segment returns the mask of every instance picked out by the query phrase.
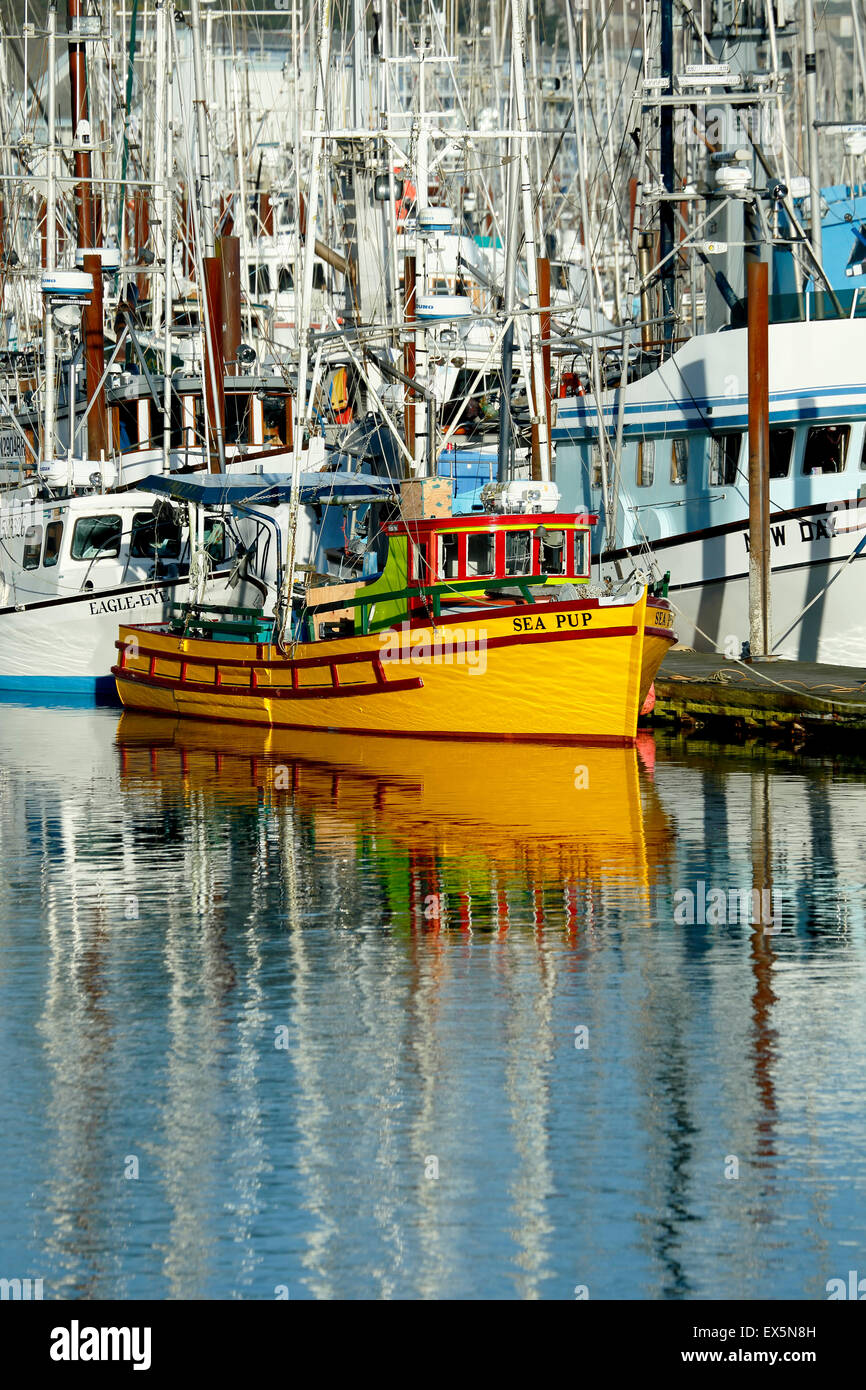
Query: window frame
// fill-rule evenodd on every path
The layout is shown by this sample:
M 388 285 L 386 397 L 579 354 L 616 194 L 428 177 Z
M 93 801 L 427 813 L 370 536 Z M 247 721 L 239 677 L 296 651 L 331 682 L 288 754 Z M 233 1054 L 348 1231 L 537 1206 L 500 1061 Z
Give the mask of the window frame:
M 78 517 L 74 523 L 70 551 L 70 558 L 79 563 L 90 564 L 97 560 L 119 557 L 123 536 L 123 518 L 121 514 L 113 513 L 101 513 L 96 515 Z M 79 528 L 85 523 L 90 522 L 105 521 L 110 519 L 118 521 L 117 550 L 110 551 L 104 548 L 99 549 L 93 556 L 77 555 L 76 550 Z
M 635 472 L 635 478 L 636 486 L 642 488 L 653 487 L 655 478 L 656 439 L 651 439 L 638 439 L 637 446 Z M 649 470 L 649 477 L 645 475 Z
M 673 486 L 686 486 L 688 475 L 689 441 L 688 436 L 671 439 L 671 470 L 670 481 Z M 678 450 L 685 454 L 682 460 L 681 469 L 677 462 L 677 456 Z
M 505 538 L 504 545 L 504 577 L 515 578 L 524 577 L 532 573 L 533 532 L 529 529 L 507 528 L 504 533 Z M 513 557 L 509 557 L 509 543 L 513 537 L 515 542 L 521 539 L 525 541 L 525 557 L 526 567 L 521 569 L 512 569 L 508 567 L 513 562 Z
M 438 566 L 438 575 L 444 581 L 452 582 L 460 577 L 460 563 L 461 555 L 460 532 L 440 532 L 438 536 L 439 545 Z M 446 573 L 446 542 L 453 542 L 453 573 Z
M 840 476 L 847 468 L 851 429 L 850 425 L 844 424 L 816 424 L 809 425 L 805 436 L 801 469 L 802 476 Z M 831 429 L 838 430 L 840 442 L 842 446 L 842 454 L 840 467 L 827 469 L 823 467 L 817 470 L 814 466 L 807 468 L 807 463 L 809 455 L 810 441 L 819 432 L 824 435 Z
M 25 529 L 23 541 L 22 569 L 27 570 L 34 570 L 40 567 L 44 530 L 42 522 L 34 522 Z
M 774 481 L 790 477 L 796 439 L 796 429 L 792 426 L 774 426 L 769 429 L 770 443 L 770 451 L 768 461 L 769 478 Z M 781 472 L 773 467 L 773 441 L 786 434 L 790 435 L 790 442 L 785 469 Z
M 708 487 L 734 486 L 738 475 L 743 444 L 743 431 L 726 431 L 710 436 L 710 447 L 708 473 Z M 735 458 L 731 458 L 729 441 L 736 439 L 738 443 Z M 714 471 L 718 474 L 714 478 Z
M 42 560 L 43 568 L 54 568 L 59 562 L 62 545 L 64 521 L 56 518 L 46 523 Z M 49 534 L 56 534 L 57 540 L 56 548 L 49 559 Z
M 495 576 L 496 570 L 496 536 L 494 531 L 471 531 L 466 534 L 465 567 L 466 579 L 490 578 Z M 474 544 L 483 543 L 487 545 L 490 558 L 490 568 L 480 571 L 476 568 L 473 573 L 470 569 L 470 547 Z

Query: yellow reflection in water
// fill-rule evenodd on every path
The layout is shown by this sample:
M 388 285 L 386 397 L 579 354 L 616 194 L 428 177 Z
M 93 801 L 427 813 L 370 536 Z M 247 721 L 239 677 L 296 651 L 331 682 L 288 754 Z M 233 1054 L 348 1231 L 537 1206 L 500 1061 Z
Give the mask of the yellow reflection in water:
M 125 712 L 117 729 L 124 781 L 142 780 L 188 802 L 275 807 L 285 802 L 312 816 L 319 850 L 354 855 L 361 836 L 376 836 L 405 859 L 405 884 L 391 883 L 391 909 L 402 908 L 409 927 L 471 924 L 473 895 L 486 894 L 485 915 L 493 926 L 507 927 L 511 890 L 535 894 L 537 926 L 542 924 L 545 894 L 554 891 L 569 923 L 575 926 L 577 889 L 593 882 L 627 884 L 637 925 L 648 920 L 650 862 L 668 856 L 671 828 L 636 748 L 543 746 L 392 739 L 364 740 L 352 735 L 228 726 Z

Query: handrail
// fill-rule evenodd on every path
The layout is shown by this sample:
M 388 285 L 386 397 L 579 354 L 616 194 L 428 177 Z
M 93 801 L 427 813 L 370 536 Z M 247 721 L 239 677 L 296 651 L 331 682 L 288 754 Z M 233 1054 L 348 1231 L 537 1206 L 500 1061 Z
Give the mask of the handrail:
M 456 599 L 468 592 L 485 591 L 512 587 L 518 588 L 528 604 L 535 602 L 529 588 L 530 584 L 544 584 L 549 578 L 561 578 L 571 582 L 588 582 L 585 576 L 552 576 L 545 573 L 497 578 L 460 579 L 428 585 L 415 585 L 392 591 L 336 600 L 310 608 L 309 612 L 317 617 L 321 614 L 351 608 L 362 608 L 362 631 L 365 635 L 369 630 L 367 615 L 363 610 L 404 598 L 422 598 L 428 596 L 432 598 L 433 614 L 436 619 L 440 617 L 442 596 L 454 595 Z
M 518 589 L 526 603 L 535 604 L 530 585 L 544 585 L 552 578 L 574 583 L 588 583 L 586 576 L 554 576 L 547 574 L 531 574 L 527 575 L 455 580 L 426 585 L 414 585 L 395 590 L 333 600 L 307 609 L 307 616 L 316 616 L 352 608 L 362 608 L 362 635 L 367 635 L 370 630 L 368 614 L 364 610 L 405 598 L 432 598 L 433 617 L 437 620 L 441 617 L 442 597 L 454 596 L 455 600 L 468 593 L 510 588 Z M 261 620 L 265 617 L 260 609 L 236 608 L 228 605 L 175 603 L 171 605 L 172 612 L 184 613 L 188 616 L 196 614 L 234 615 L 243 620 Z M 221 625 L 214 621 L 213 626 L 234 626 L 231 622 Z
M 174 602 L 170 605 L 171 611 L 186 612 L 197 612 L 230 613 L 245 617 L 253 617 L 264 618 L 262 609 L 237 607 L 230 605 L 202 604 L 195 604 Z

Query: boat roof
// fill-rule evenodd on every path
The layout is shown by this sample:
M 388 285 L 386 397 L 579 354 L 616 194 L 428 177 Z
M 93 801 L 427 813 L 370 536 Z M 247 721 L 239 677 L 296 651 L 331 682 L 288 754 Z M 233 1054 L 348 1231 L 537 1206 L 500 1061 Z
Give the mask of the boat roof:
M 409 519 L 401 517 L 387 523 L 385 529 L 388 534 L 407 532 L 417 538 L 427 538 L 431 533 L 481 530 L 521 530 L 534 529 L 540 526 L 548 530 L 589 527 L 597 523 L 598 517 L 595 513 L 565 513 L 557 511 L 538 512 L 468 512 L 422 519 Z
M 141 480 L 137 486 L 142 490 L 169 496 L 175 499 L 212 506 L 224 504 L 249 503 L 273 506 L 291 500 L 293 491 L 291 478 L 285 474 L 218 474 L 201 473 L 193 475 L 151 475 Z M 302 505 L 354 505 L 385 500 L 397 494 L 391 481 L 366 475 L 348 475 L 344 472 L 332 470 L 319 472 L 302 472 L 299 477 L 299 500 Z

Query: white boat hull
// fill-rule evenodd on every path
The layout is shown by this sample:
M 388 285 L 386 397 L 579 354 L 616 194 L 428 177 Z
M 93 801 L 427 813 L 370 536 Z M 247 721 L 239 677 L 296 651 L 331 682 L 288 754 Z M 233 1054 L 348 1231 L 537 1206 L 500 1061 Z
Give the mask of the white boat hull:
M 866 667 L 866 501 L 854 499 L 826 510 L 814 508 L 793 514 L 777 514 L 771 521 L 771 624 L 774 654 L 786 658 Z M 749 635 L 747 522 L 742 522 L 714 535 L 656 540 L 651 548 L 660 571 L 671 571 L 669 599 L 677 614 L 676 627 L 680 644 L 701 651 L 715 651 L 738 657 Z M 605 561 L 601 575 L 616 580 L 616 566 Z M 628 574 L 631 562 L 619 560 L 620 570 Z M 646 563 L 636 553 L 633 563 Z M 861 541 L 864 550 L 853 555 Z
M 110 672 L 117 656 L 115 645 L 121 621 L 163 623 L 170 615 L 170 604 L 187 599 L 190 585 L 186 577 L 174 580 L 158 580 L 55 599 L 34 602 L 24 606 L 0 608 L 0 691 L 28 694 L 74 696 L 89 699 L 114 696 L 115 684 Z M 205 599 L 211 603 L 225 598 L 225 576 L 219 574 L 210 581 Z

